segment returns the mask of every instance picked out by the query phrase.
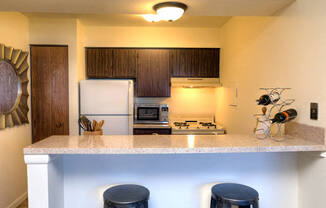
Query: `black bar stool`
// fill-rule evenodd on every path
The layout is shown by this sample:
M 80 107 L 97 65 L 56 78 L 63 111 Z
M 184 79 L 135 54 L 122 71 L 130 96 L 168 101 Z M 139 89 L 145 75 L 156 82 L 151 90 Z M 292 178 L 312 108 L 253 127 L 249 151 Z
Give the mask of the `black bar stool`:
M 103 195 L 104 201 L 104 208 L 148 208 L 148 202 L 150 193 L 148 189 L 142 186 L 138 185 L 127 184 L 125 185 L 120 185 L 112 187 L 106 190 Z
M 258 192 L 254 189 L 250 187 L 244 185 L 231 183 L 224 183 L 222 184 L 218 184 L 212 187 L 212 193 L 211 204 L 210 208 L 231 208 L 233 204 L 234 205 L 239 207 L 240 208 L 258 208 L 259 206 L 258 202 L 259 198 L 259 196 Z

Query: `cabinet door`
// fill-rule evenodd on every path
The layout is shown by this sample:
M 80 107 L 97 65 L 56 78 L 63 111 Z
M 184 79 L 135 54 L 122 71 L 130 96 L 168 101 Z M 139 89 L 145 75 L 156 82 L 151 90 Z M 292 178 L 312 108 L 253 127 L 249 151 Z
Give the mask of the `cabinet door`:
M 112 53 L 112 49 L 100 48 L 87 48 L 86 51 L 86 68 L 87 76 L 90 78 L 111 78 L 113 77 L 112 64 L 112 58 L 113 54 Z
M 198 72 L 199 70 L 198 76 L 201 77 L 219 77 L 219 49 L 198 49 L 198 54 L 196 54 L 198 58 Z
M 137 88 L 137 97 L 170 97 L 170 81 L 169 58 L 169 50 L 165 49 L 138 49 L 137 70 L 137 76 L 136 80 Z
M 113 49 L 113 77 L 116 78 L 136 78 L 137 57 L 137 49 Z
M 210 49 L 190 48 L 185 49 L 170 49 L 170 67 L 172 71 L 172 76 L 175 77 L 219 77 L 219 49 Z
M 171 49 L 170 52 L 170 67 L 172 71 L 172 76 L 175 77 L 192 77 L 199 74 L 198 61 L 197 53 L 196 49 L 192 49 L 188 48 L 190 49 Z

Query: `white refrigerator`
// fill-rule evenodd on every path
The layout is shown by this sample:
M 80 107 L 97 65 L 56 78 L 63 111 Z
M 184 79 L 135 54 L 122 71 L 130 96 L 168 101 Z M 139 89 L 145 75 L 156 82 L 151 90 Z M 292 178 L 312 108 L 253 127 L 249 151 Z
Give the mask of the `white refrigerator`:
M 81 80 L 80 83 L 80 116 L 84 115 L 85 116 L 92 121 L 93 120 L 99 121 L 104 120 L 103 131 L 103 135 L 124 135 L 133 134 L 133 113 L 134 85 L 132 80 Z M 80 132 L 82 133 L 82 128 Z

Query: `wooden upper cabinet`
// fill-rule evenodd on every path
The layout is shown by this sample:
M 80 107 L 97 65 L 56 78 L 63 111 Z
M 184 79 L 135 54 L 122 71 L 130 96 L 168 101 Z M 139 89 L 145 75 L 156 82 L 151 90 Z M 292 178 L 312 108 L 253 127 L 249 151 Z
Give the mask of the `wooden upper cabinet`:
M 165 49 L 138 49 L 137 70 L 137 80 L 136 78 L 137 96 L 140 97 L 170 97 L 170 80 L 169 57 L 169 50 Z
M 136 78 L 137 57 L 137 49 L 127 49 L 121 48 L 123 49 L 113 49 L 113 77 L 116 78 Z
M 113 76 L 113 68 L 112 64 L 113 64 L 112 58 L 113 54 L 113 50 L 112 49 L 100 48 L 87 48 L 86 51 L 86 72 L 88 77 L 91 78 L 112 78 Z
M 137 54 L 137 50 L 133 49 L 117 48 L 86 48 L 86 66 L 87 74 L 88 78 L 136 78 Z
M 136 92 L 139 97 L 170 97 L 170 76 L 174 77 L 215 78 L 219 77 L 219 54 L 220 50 L 215 48 L 183 48 L 169 49 L 135 48 L 86 48 L 86 69 L 88 78 L 121 78 L 132 79 L 136 78 Z
M 185 49 L 170 49 L 170 67 L 173 77 L 202 77 L 200 78 L 209 77 L 214 78 L 219 76 L 219 49 L 214 48 L 210 49 L 198 48 L 187 48 Z

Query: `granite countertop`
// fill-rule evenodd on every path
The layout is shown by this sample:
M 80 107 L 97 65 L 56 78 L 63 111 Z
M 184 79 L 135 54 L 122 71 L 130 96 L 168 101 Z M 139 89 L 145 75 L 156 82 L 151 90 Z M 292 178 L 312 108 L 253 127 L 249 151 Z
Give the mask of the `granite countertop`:
M 225 135 L 150 135 L 132 135 L 110 136 L 53 136 L 24 148 L 24 155 L 35 154 L 173 154 L 196 153 L 229 153 L 252 152 L 291 152 L 314 151 L 326 151 L 326 146 L 324 142 L 317 142 L 290 136 L 286 136 L 284 141 L 280 142 L 275 141 L 269 138 L 264 140 L 258 140 L 252 135 L 238 135 L 229 134 Z

